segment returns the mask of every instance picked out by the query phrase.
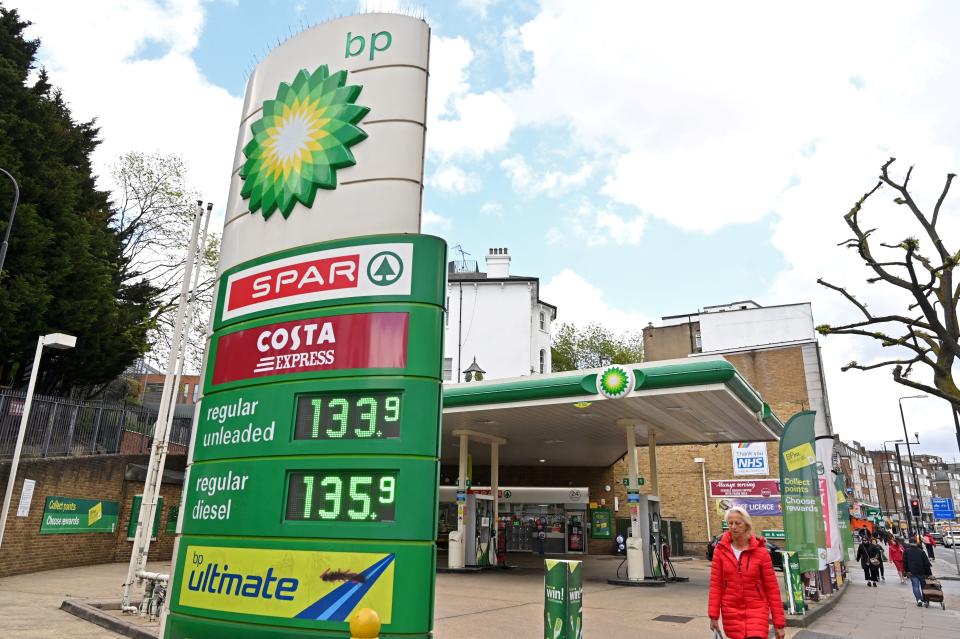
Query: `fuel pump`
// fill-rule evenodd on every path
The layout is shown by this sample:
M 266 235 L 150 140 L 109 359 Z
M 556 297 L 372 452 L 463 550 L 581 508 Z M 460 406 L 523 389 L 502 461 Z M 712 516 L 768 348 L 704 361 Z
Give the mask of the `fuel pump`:
M 465 565 L 470 566 L 485 566 L 490 565 L 490 558 L 492 534 L 492 526 L 493 496 L 469 493 L 466 495 L 465 510 L 465 538 L 463 542 L 465 549 Z

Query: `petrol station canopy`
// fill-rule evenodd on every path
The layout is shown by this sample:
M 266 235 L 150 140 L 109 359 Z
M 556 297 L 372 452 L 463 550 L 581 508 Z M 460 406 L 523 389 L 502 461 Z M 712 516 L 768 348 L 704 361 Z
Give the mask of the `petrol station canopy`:
M 444 386 L 443 403 L 441 463 L 457 464 L 459 434 L 467 430 L 481 442 L 485 436 L 507 440 L 499 449 L 500 466 L 524 466 L 542 463 L 552 466 L 610 466 L 626 453 L 625 427 L 632 422 L 639 446 L 645 444 L 652 429 L 657 445 L 753 442 L 779 440 L 784 425 L 730 362 L 720 356 L 620 365 L 633 372 L 634 386 L 626 395 L 611 400 L 598 392 L 597 377 L 606 369 L 592 369 Z M 490 464 L 489 446 L 471 445 L 469 450 L 475 464 Z

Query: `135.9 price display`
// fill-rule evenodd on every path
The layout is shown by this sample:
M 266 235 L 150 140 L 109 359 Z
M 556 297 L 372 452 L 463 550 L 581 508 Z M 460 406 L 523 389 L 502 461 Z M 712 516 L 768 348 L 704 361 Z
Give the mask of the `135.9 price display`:
M 375 471 L 328 471 L 298 471 L 290 473 L 285 519 L 297 521 L 380 521 L 391 522 L 395 520 L 395 505 L 397 490 L 397 470 Z
M 298 440 L 311 439 L 375 439 L 400 437 L 400 427 L 401 391 L 372 391 L 365 392 L 331 393 L 300 395 L 297 399 L 297 413 L 294 438 Z

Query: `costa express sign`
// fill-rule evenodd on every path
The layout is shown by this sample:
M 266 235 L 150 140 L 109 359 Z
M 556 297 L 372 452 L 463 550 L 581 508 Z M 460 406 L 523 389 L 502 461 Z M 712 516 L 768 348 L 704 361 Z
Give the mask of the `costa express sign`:
M 339 369 L 382 368 L 402 368 L 406 365 L 408 314 L 399 312 L 374 312 L 311 318 L 271 324 L 228 334 L 219 338 L 212 381 L 215 385 L 241 380 L 290 373 Z

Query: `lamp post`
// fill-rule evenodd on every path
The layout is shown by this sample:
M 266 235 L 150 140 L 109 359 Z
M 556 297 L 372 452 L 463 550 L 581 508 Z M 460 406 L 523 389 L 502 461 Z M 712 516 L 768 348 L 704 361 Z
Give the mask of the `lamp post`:
M 0 172 L 6 175 L 12 182 L 14 186 L 14 198 L 11 211 L 4 235 L 4 239 L 0 245 L 0 273 L 2 273 L 4 263 L 9 241 L 9 239 L 19 199 L 19 185 L 12 175 L 4 169 L 0 167 Z M 0 527 L 0 540 L 2 540 L 2 527 Z
M 903 399 L 922 398 L 926 398 L 928 395 L 922 395 L 904 396 L 899 398 L 898 401 L 904 434 L 904 438 L 908 454 L 908 459 L 910 463 L 915 491 L 919 504 L 919 510 L 920 514 L 918 518 L 918 524 L 923 521 L 922 501 L 916 469 L 913 461 L 911 448 L 904 415 L 902 403 Z
M 899 450 L 896 448 L 896 454 L 898 473 L 903 497 L 904 509 L 908 524 L 908 533 L 912 526 L 910 512 L 906 507 L 907 493 L 900 460 Z M 886 443 L 894 443 L 903 442 L 902 438 L 897 440 L 886 440 L 883 444 L 885 455 L 884 461 L 887 468 L 885 468 L 889 483 L 890 477 L 889 465 L 891 461 L 889 458 L 889 453 L 886 447 Z M 900 509 L 896 499 L 896 495 L 894 491 L 894 509 Z
M 74 348 L 77 337 L 60 333 L 53 333 L 39 337 L 27 390 L 17 438 L 14 453 L 12 460 L 2 508 L 0 515 L 0 544 L 1 546 L 8 512 L 16 479 L 20 456 L 30 412 L 36 380 L 42 352 L 45 346 L 54 349 L 65 349 Z
M 904 496 L 904 509 L 906 510 L 911 521 L 915 521 L 913 527 L 913 531 L 917 534 L 919 534 L 922 522 L 922 519 L 918 516 L 913 514 L 912 509 L 907 503 L 907 495 L 905 491 Z M 901 440 L 897 440 L 895 444 L 896 452 L 897 450 L 898 462 L 901 460 L 901 455 L 898 446 L 906 444 L 909 446 L 910 442 Z M 918 502 L 918 511 L 922 513 L 919 509 L 919 504 L 922 503 L 918 489 L 915 494 Z M 902 469 L 901 471 L 901 481 L 903 481 Z M 913 443 L 918 444 L 918 441 Z
M 701 457 L 697 457 L 692 461 L 700 465 L 701 469 L 703 488 L 704 497 L 705 517 L 707 537 L 707 543 L 709 544 L 712 539 L 712 535 L 709 512 L 708 491 L 705 470 L 705 458 Z

